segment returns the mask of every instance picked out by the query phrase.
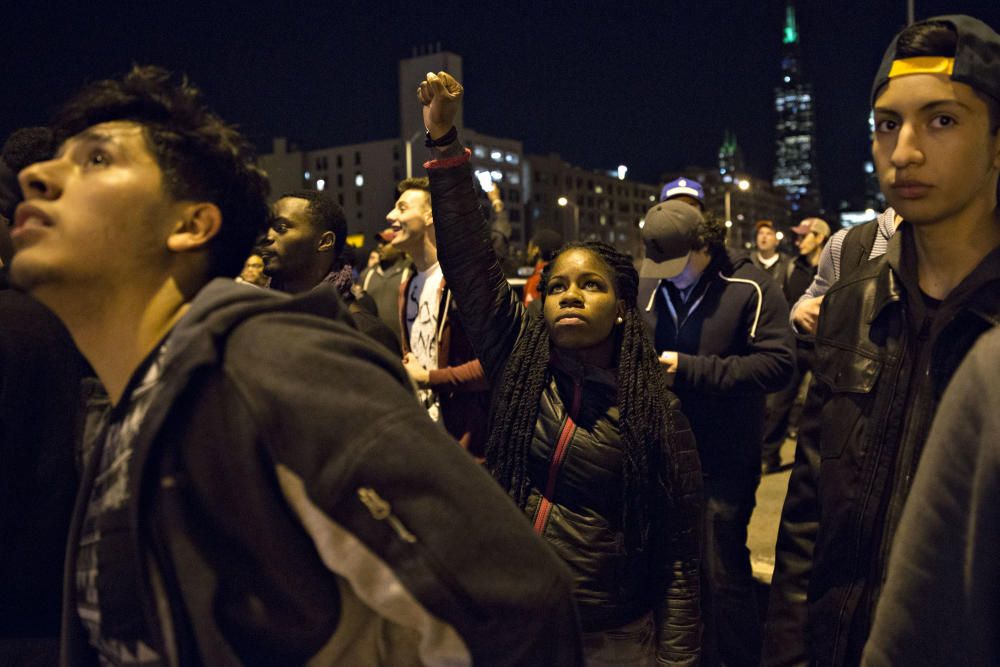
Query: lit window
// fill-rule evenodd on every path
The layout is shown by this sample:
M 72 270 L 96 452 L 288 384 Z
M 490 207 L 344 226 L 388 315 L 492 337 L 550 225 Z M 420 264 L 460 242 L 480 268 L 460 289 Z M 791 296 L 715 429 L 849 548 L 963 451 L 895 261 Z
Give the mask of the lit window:
M 324 190 L 326 185 L 326 181 L 323 179 L 318 179 L 316 182 L 316 186 L 317 190 L 322 191 Z
M 306 180 L 310 180 L 311 176 L 311 174 L 309 171 L 305 171 L 304 174 L 304 179 Z
M 491 157 L 494 161 L 501 162 L 503 159 L 503 155 L 502 151 L 498 150 L 492 150 L 491 153 Z
M 503 178 L 503 173 L 495 170 L 495 171 L 490 172 L 490 175 L 494 182 L 498 182 L 502 180 Z
M 594 190 L 596 194 L 601 194 L 603 193 L 603 189 L 602 186 L 598 185 L 596 186 L 595 186 Z
M 355 186 L 359 188 L 364 186 L 364 178 L 361 173 L 357 173 L 354 180 Z
M 486 147 L 479 145 L 475 145 L 473 151 L 474 155 L 479 158 L 486 158 Z
M 508 175 L 508 181 L 513 185 L 518 185 L 520 182 L 520 176 L 515 172 L 510 172 Z
M 506 153 L 505 157 L 505 161 L 510 164 L 516 165 L 519 163 L 519 159 L 517 155 L 513 153 Z

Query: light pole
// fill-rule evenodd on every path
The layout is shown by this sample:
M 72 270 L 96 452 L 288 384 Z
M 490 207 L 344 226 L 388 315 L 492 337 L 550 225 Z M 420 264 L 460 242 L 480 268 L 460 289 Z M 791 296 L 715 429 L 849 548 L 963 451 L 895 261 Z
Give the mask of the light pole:
M 731 188 L 727 187 L 724 192 L 725 225 L 727 229 L 731 229 L 733 227 L 732 214 L 731 208 L 732 210 L 731 196 L 732 192 Z M 750 187 L 750 182 L 746 179 L 739 179 L 736 184 L 740 191 L 747 191 Z M 742 235 L 740 232 L 740 241 L 742 241 Z
M 566 196 L 562 196 L 557 199 L 557 203 L 559 206 L 564 208 L 568 206 L 572 207 L 573 213 L 573 237 L 569 240 L 578 241 L 579 239 L 580 223 L 580 213 L 578 205 L 570 201 Z
M 422 130 L 417 130 L 405 143 L 406 175 L 408 179 L 413 177 L 412 168 L 413 161 L 412 150 L 413 143 L 426 133 Z

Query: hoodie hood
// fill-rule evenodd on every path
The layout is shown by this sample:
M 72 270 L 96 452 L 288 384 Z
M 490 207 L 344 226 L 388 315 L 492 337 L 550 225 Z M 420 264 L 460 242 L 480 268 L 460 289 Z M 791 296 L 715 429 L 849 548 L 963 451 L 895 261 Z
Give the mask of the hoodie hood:
M 329 320 L 339 321 L 355 329 L 353 318 L 330 284 L 322 284 L 313 289 L 298 295 L 290 295 L 279 291 L 241 284 L 226 278 L 217 278 L 207 284 L 195 296 L 188 311 L 177 324 L 170 336 L 169 348 L 164 362 L 166 368 L 173 367 L 181 357 L 187 366 L 193 366 L 214 357 L 219 347 L 233 328 L 255 315 L 277 311 L 310 314 Z
M 720 270 L 725 274 L 729 276 L 744 266 L 752 263 L 751 257 L 746 251 L 739 249 L 728 249 L 717 257 L 718 262 L 716 270 Z

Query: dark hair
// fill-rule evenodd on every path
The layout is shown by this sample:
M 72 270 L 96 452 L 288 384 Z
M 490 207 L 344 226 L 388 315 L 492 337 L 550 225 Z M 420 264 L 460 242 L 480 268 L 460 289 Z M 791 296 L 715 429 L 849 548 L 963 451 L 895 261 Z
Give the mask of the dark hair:
M 912 24 L 900 33 L 896 42 L 896 59 L 935 56 L 952 58 L 956 55 L 958 43 L 958 34 L 950 23 L 933 20 Z M 979 89 L 974 89 L 986 101 L 990 122 L 990 133 L 996 133 L 1000 128 L 1000 101 Z
M 703 215 L 694 233 L 691 247 L 694 251 L 705 249 L 713 256 L 724 249 L 726 234 L 727 230 L 722 222 L 709 215 Z
M 428 178 L 424 177 L 412 177 L 401 180 L 397 185 L 397 191 L 401 194 L 408 190 L 420 190 L 426 193 L 428 206 L 431 202 L 431 192 Z
M 94 125 L 112 121 L 132 121 L 142 126 L 147 143 L 163 174 L 165 191 L 174 198 L 213 202 L 222 212 L 222 225 L 209 246 L 210 260 L 209 277 L 238 275 L 258 236 L 266 229 L 269 217 L 266 199 L 269 187 L 266 175 L 256 166 L 253 152 L 249 144 L 236 129 L 226 123 L 203 104 L 201 92 L 184 77 L 177 84 L 168 70 L 152 66 L 135 66 L 122 79 L 98 81 L 87 86 L 59 110 L 52 124 L 56 137 L 61 142 Z
M 577 248 L 591 252 L 608 266 L 613 277 L 616 296 L 626 304 L 623 322 L 612 335 L 617 336 L 619 427 L 623 452 L 623 523 L 628 547 L 645 547 L 656 504 L 661 493 L 670 498 L 677 472 L 672 432 L 674 427 L 667 406 L 671 393 L 636 304 L 638 277 L 632 258 L 601 242 L 574 243 L 566 244 L 558 254 Z M 550 381 L 549 369 L 550 345 L 548 329 L 543 316 L 530 319 L 508 361 L 494 399 L 485 458 L 488 470 L 523 509 L 530 491 L 527 469 L 527 458 L 537 419 L 541 394 Z M 554 261 L 543 270 L 540 291 L 545 293 Z M 663 477 L 664 462 L 670 465 L 671 473 Z
M 309 201 L 308 212 L 311 224 L 320 229 L 331 232 L 335 235 L 334 258 L 339 258 L 345 246 L 348 230 L 346 218 L 343 210 L 328 192 L 309 189 L 302 189 L 284 193 L 278 199 L 289 198 L 297 198 Z

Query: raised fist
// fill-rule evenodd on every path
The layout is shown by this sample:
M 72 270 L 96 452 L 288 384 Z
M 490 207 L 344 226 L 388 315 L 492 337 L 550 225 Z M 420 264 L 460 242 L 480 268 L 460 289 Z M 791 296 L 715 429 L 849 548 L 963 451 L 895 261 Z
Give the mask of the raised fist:
M 430 134 L 432 139 L 438 139 L 447 133 L 453 125 L 464 90 L 461 84 L 453 77 L 447 73 L 442 71 L 436 74 L 428 73 L 425 79 L 418 87 L 418 96 L 423 106 L 423 118 L 425 127 Z

